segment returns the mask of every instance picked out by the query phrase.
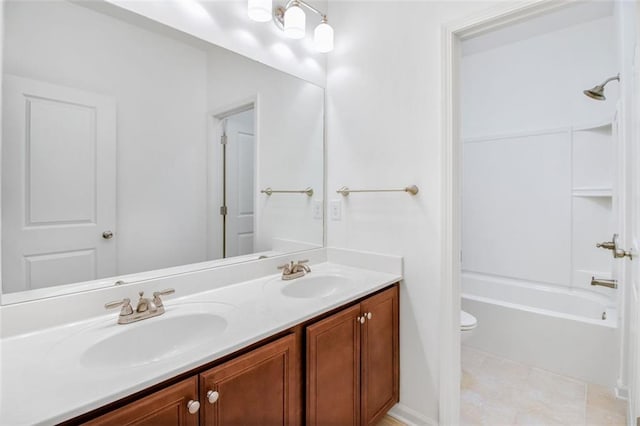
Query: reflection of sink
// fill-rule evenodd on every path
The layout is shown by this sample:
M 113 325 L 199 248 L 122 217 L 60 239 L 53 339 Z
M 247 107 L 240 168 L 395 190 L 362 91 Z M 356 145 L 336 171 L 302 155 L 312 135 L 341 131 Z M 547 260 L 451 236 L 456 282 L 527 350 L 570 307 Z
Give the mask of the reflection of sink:
M 218 337 L 227 327 L 227 322 L 222 316 L 200 309 L 193 310 L 188 308 L 176 307 L 176 315 L 165 315 L 138 322 L 133 325 L 117 325 L 114 332 L 89 346 L 82 355 L 80 361 L 85 367 L 134 367 L 161 361 L 189 351 Z M 179 312 L 185 308 L 188 312 Z
M 342 275 L 334 274 L 326 274 L 322 275 L 311 275 L 296 279 L 286 283 L 281 289 L 281 293 L 286 296 L 296 298 L 317 298 L 326 297 L 347 290 L 353 285 L 353 281 L 349 278 Z

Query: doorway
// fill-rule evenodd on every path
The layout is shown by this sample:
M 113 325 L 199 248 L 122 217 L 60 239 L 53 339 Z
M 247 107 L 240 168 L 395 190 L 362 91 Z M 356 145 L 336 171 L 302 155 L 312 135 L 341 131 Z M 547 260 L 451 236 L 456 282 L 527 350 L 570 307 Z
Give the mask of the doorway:
M 445 28 L 444 39 L 445 80 L 443 85 L 444 115 L 443 238 L 443 283 L 452 283 L 443 287 L 443 344 L 441 354 L 441 371 L 445 378 L 441 385 L 441 424 L 460 424 L 460 325 L 461 268 L 468 259 L 463 240 L 464 227 L 463 162 L 464 141 L 465 137 L 462 131 L 462 89 L 460 74 L 464 41 L 499 28 L 536 19 L 545 14 L 569 10 L 567 4 L 543 1 L 525 5 L 509 5 Z M 618 26 L 614 38 L 622 56 L 615 64 L 621 75 L 620 88 L 620 99 L 610 119 L 601 121 L 586 119 L 581 123 L 575 122 L 563 127 L 567 137 L 561 144 L 568 145 L 570 155 L 574 138 L 590 139 L 600 138 L 620 141 L 619 155 L 608 154 L 614 161 L 616 166 L 612 171 L 612 181 L 620 185 L 619 197 L 616 201 L 612 190 L 607 192 L 605 186 L 572 188 L 567 191 L 572 198 L 579 198 L 583 204 L 589 204 L 597 211 L 609 210 L 609 216 L 618 221 L 616 230 L 621 236 L 617 243 L 628 251 L 634 240 L 628 225 L 637 219 L 637 213 L 629 209 L 629 200 L 624 197 L 638 180 L 629 166 L 631 147 L 636 142 L 632 130 L 637 123 L 627 120 L 637 103 L 637 74 L 630 66 L 624 55 L 631 57 L 636 44 L 635 22 L 630 22 L 638 16 L 634 5 L 628 5 L 623 2 L 608 2 Z M 622 380 L 614 384 L 622 396 L 627 392 L 626 383 L 633 380 L 634 374 L 627 366 L 634 365 L 633 359 L 638 359 L 627 347 L 636 345 L 629 335 L 629 308 L 638 309 L 628 302 L 628 288 L 621 288 L 618 293 L 620 297 L 619 312 L 624 312 L 617 328 L 613 360 L 609 358 L 603 361 L 619 365 L 615 375 Z M 629 278 L 628 258 L 617 260 L 606 279 L 617 279 L 620 286 L 635 280 Z M 529 101 L 532 97 L 548 95 L 548 102 L 556 102 L 556 98 L 551 94 L 532 89 L 528 96 L 521 97 L 521 103 L 513 108 L 530 108 Z M 520 242 L 497 234 L 495 244 L 507 251 L 517 251 Z M 525 137 L 522 133 L 535 133 L 535 128 L 518 133 L 514 131 L 488 135 L 484 141 L 498 136 Z M 561 139 L 556 127 L 539 129 L 538 135 Z M 590 67 L 586 67 L 578 74 L 574 74 L 571 83 L 586 74 Z M 595 240 L 584 250 L 596 250 L 595 244 L 602 241 Z M 486 82 L 487 87 L 497 87 L 501 82 Z M 628 417 L 633 418 L 634 404 L 630 404 Z M 548 147 L 555 149 L 559 144 L 548 140 Z M 553 250 L 555 239 L 549 239 L 549 250 Z M 592 82 L 580 88 L 585 90 L 597 83 Z M 568 211 L 577 209 L 572 199 Z M 572 175 L 567 177 L 567 181 L 576 180 L 571 168 Z M 526 89 L 528 80 L 522 79 L 522 86 Z M 575 262 L 573 254 L 569 253 L 569 262 Z M 568 247 L 575 243 L 569 236 Z M 629 386 L 628 392 L 633 394 L 633 386 Z M 478 321 L 478 328 L 483 327 L 482 321 Z M 610 76 L 604 75 L 595 79 L 603 79 Z M 538 346 L 529 351 L 542 350 Z M 580 89 L 577 96 L 583 97 Z M 586 97 L 579 102 L 588 102 Z M 575 363 L 582 361 L 578 356 Z M 514 166 L 509 161 L 507 167 Z
M 217 253 L 219 258 L 235 257 L 254 253 L 255 216 L 256 150 L 255 108 L 253 103 L 234 108 L 214 116 L 215 137 L 212 145 L 214 154 L 210 159 L 210 175 L 218 177 L 210 180 L 210 201 L 211 211 L 209 239 L 210 252 Z

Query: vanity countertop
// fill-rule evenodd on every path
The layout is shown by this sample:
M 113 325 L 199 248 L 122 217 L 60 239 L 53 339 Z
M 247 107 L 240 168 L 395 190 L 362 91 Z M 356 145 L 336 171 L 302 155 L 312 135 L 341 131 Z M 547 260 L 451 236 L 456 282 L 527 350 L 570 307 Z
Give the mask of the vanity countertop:
M 284 287 L 297 280 L 283 281 L 277 274 L 217 288 L 212 290 L 180 297 L 178 287 L 175 297 L 165 298 L 165 315 L 126 325 L 117 325 L 117 311 L 86 320 L 1 339 L 0 344 L 0 425 L 51 424 L 67 420 L 115 401 L 197 367 L 220 358 L 314 317 L 374 292 L 402 279 L 401 275 L 326 262 L 313 265 L 309 277 L 316 275 L 338 275 L 353 278 L 348 288 L 319 297 L 308 298 L 288 297 L 282 291 Z M 136 327 L 152 321 L 159 321 L 184 309 L 193 309 L 205 304 L 226 319 L 227 326 L 214 342 L 197 345 L 182 354 L 126 367 L 89 366 L 82 358 L 88 347 L 126 327 Z M 137 351 L 137 347 L 123 347 L 121 351 Z M 163 339 L 162 333 L 154 333 L 153 339 Z M 144 340 L 130 346 L 145 345 Z

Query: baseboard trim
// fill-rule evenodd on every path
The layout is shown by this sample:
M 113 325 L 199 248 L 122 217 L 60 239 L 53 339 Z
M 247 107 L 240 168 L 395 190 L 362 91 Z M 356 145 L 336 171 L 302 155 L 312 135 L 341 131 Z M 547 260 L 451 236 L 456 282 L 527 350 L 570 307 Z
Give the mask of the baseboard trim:
M 394 406 L 391 409 L 387 414 L 397 420 L 409 426 L 437 426 L 438 422 L 432 419 L 427 417 L 420 413 L 402 404 L 399 403 Z

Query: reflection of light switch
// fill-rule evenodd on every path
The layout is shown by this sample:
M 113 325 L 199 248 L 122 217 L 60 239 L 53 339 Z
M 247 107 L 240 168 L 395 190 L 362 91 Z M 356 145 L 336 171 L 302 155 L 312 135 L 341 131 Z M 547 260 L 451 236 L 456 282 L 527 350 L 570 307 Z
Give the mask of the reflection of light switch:
M 342 200 L 338 199 L 336 200 L 332 200 L 330 203 L 330 216 L 332 220 L 336 220 L 337 221 L 341 220 L 341 201 Z
M 313 219 L 320 220 L 323 218 L 323 204 L 322 200 L 315 200 L 312 205 L 313 215 Z

